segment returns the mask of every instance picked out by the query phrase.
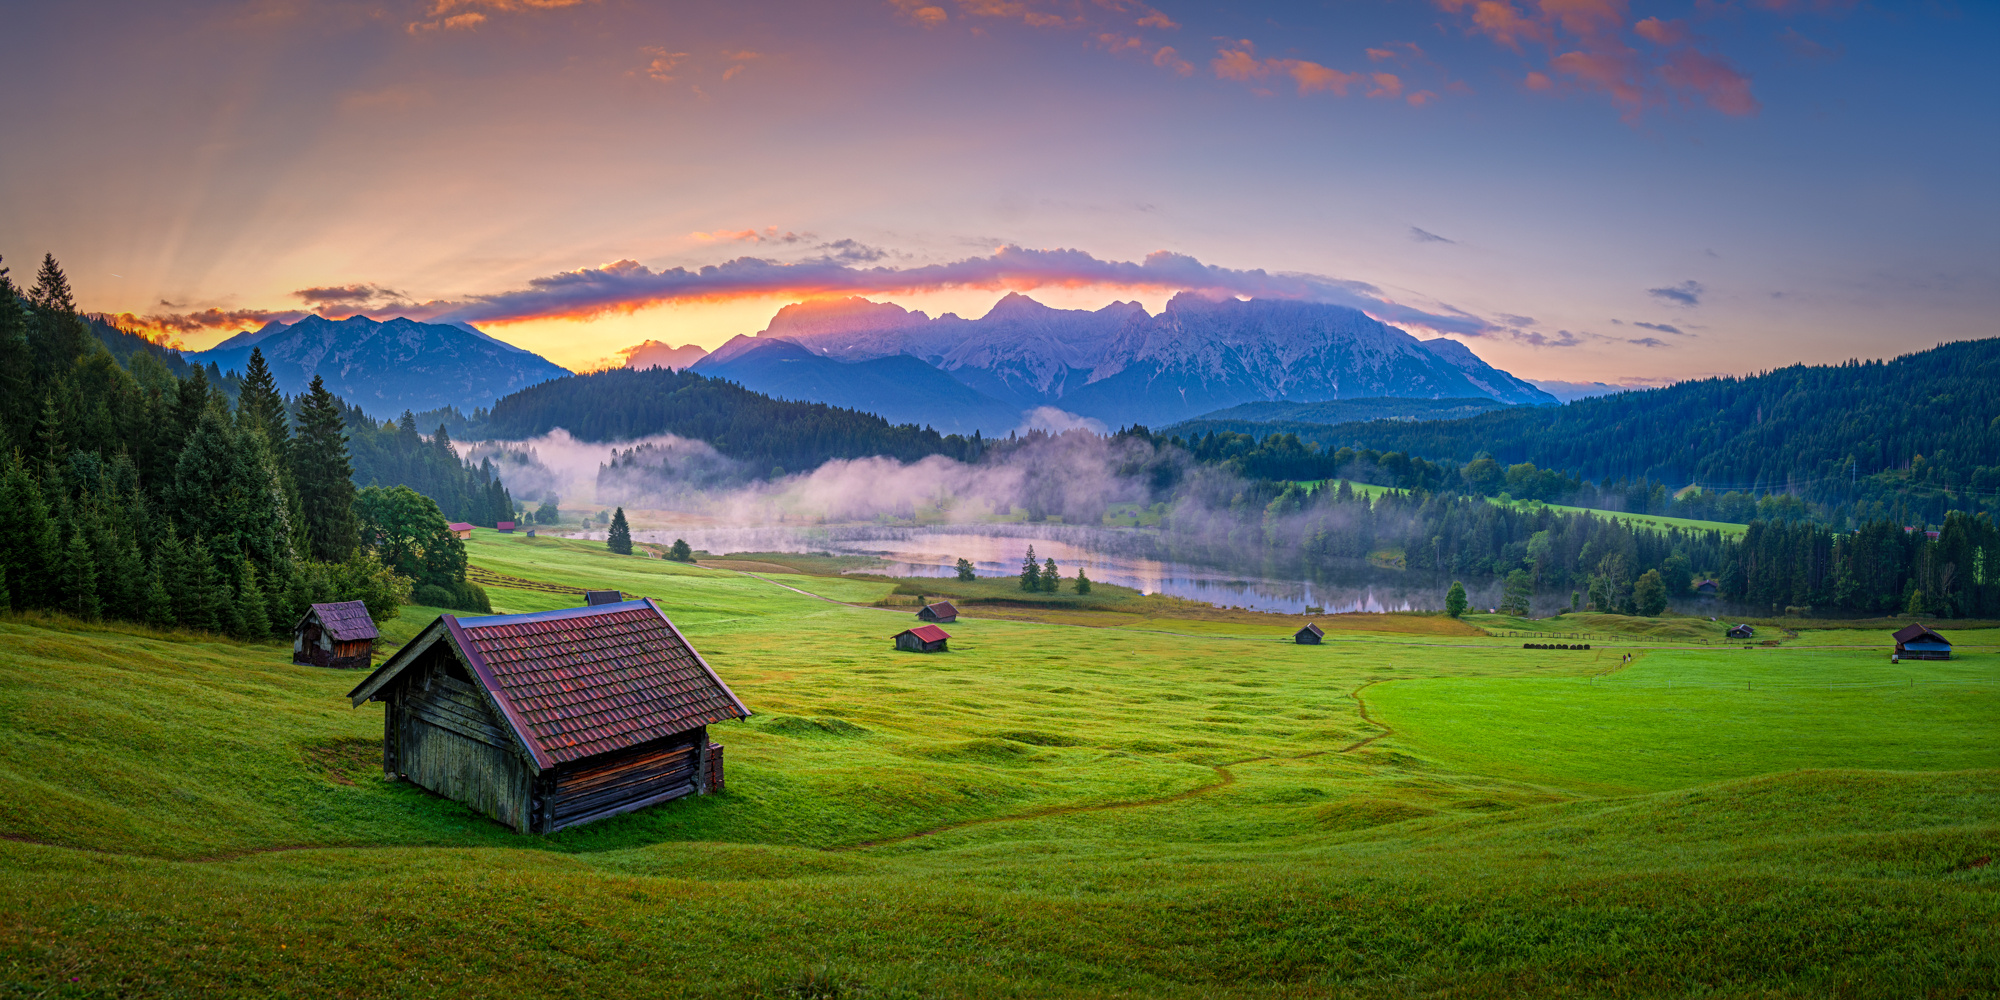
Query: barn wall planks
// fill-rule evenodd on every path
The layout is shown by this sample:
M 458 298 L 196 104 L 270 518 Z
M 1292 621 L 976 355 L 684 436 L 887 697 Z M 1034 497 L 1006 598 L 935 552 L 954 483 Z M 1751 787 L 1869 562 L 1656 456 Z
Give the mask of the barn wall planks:
M 404 721 L 402 771 L 414 784 L 464 803 L 520 831 L 528 830 L 529 793 L 526 768 L 512 753 L 411 716 Z

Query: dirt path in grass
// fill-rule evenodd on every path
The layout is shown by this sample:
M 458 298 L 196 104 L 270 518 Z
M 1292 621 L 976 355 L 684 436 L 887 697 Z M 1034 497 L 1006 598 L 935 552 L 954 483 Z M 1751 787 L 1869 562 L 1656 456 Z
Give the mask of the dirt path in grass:
M 1367 706 L 1361 696 L 1361 692 L 1383 681 L 1378 680 L 1365 683 L 1347 695 L 1356 702 L 1361 720 L 1382 730 L 1382 731 L 1343 748 L 1338 752 L 1344 754 L 1360 749 L 1382 738 L 1394 735 L 1395 731 L 1387 724 L 1373 718 L 1368 713 Z

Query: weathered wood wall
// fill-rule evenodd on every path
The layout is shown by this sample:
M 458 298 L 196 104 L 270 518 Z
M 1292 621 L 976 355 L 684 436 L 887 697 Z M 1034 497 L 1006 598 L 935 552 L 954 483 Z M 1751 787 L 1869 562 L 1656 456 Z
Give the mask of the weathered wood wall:
M 552 831 L 604 818 L 698 792 L 703 778 L 700 749 L 707 745 L 706 731 L 703 727 L 557 769 L 546 778 L 536 828 Z
M 503 721 L 494 715 L 484 693 L 474 687 L 447 648 L 440 644 L 404 673 L 397 696 L 388 704 L 388 711 L 399 720 L 394 757 L 398 771 L 418 786 L 464 803 L 522 832 L 530 831 L 532 787 L 531 772 Z

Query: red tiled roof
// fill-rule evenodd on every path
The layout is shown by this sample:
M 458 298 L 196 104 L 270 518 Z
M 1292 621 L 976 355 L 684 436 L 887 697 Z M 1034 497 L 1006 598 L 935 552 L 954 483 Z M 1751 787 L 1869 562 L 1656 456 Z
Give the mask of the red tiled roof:
M 501 521 L 496 523 L 496 529 L 504 531 L 511 530 L 516 526 L 516 522 L 510 521 Z
M 472 524 L 464 522 L 452 522 L 448 524 L 447 529 L 455 532 L 472 530 L 474 526 Z
M 632 746 L 700 726 L 750 714 L 650 600 L 642 600 L 532 614 L 446 620 L 454 638 L 531 748 L 549 763 L 562 763 Z
M 927 624 L 906 631 L 924 642 L 934 642 L 948 640 L 950 636 L 936 625 Z
M 379 638 L 379 632 L 367 610 L 364 602 L 357 601 L 310 604 L 311 613 L 316 614 L 322 626 L 333 640 L 345 642 Z

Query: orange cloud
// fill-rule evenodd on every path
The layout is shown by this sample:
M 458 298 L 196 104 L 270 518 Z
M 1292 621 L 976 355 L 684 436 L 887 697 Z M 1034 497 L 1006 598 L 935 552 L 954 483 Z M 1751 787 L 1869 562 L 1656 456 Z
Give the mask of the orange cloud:
M 924 28 L 934 28 L 945 23 L 950 18 L 944 8 L 919 0 L 891 0 L 901 14 Z
M 413 35 L 430 31 L 474 28 L 487 20 L 487 15 L 474 8 L 506 13 L 567 8 L 595 0 L 434 0 L 426 15 L 429 20 L 409 23 L 406 30 Z
M 641 49 L 642 53 L 653 57 L 644 70 L 650 78 L 663 83 L 671 83 L 675 81 L 674 71 L 681 61 L 687 58 L 689 54 L 684 52 L 669 52 L 660 46 L 648 46 Z
M 1384 61 L 1397 58 L 1399 54 L 1390 50 L 1373 48 L 1367 48 L 1365 51 L 1367 56 L 1373 61 Z
M 1750 80 L 1721 59 L 1687 47 L 1672 53 L 1660 72 L 1669 83 L 1700 95 L 1712 108 L 1726 114 L 1741 116 L 1756 115 L 1761 109 L 1761 105 L 1750 92 Z
M 1403 87 L 1402 81 L 1395 74 L 1381 73 L 1372 74 L 1373 88 L 1367 92 L 1366 96 L 1372 98 L 1395 98 L 1401 95 Z
M 1253 43 L 1247 40 L 1239 40 L 1230 47 L 1221 48 L 1210 66 L 1218 78 L 1247 83 L 1258 83 L 1275 76 L 1290 76 L 1301 95 L 1329 90 L 1345 97 L 1348 86 L 1363 79 L 1361 74 L 1348 73 L 1306 60 L 1269 58 L 1260 59 L 1255 56 Z
M 1678 45 L 1688 40 L 1687 24 L 1682 20 L 1664 21 L 1656 17 L 1650 17 L 1639 21 L 1633 25 L 1634 32 L 1649 41 L 1661 45 Z
M 1422 107 L 1437 100 L 1438 95 L 1428 89 L 1411 94 L 1406 98 L 1407 102 L 1413 106 Z
M 767 242 L 789 244 L 812 240 L 817 238 L 812 232 L 802 233 L 790 231 L 781 232 L 775 227 L 766 227 L 761 230 L 755 228 L 735 231 L 721 230 L 710 232 L 691 232 L 690 238 L 703 242 L 714 242 L 727 241 L 761 243 Z
M 1164 14 L 1156 10 L 1139 19 L 1136 23 L 1140 26 L 1156 28 L 1163 30 L 1179 29 L 1180 25 L 1169 18 Z
M 1146 45 L 1143 40 L 1135 36 L 1124 36 L 1106 33 L 1097 35 L 1097 39 L 1100 45 L 1108 51 L 1115 53 L 1130 51 L 1142 51 Z
M 1183 77 L 1191 76 L 1195 69 L 1192 63 L 1181 57 L 1177 50 L 1171 46 L 1163 46 L 1152 56 L 1152 61 L 1155 66 L 1170 70 Z

